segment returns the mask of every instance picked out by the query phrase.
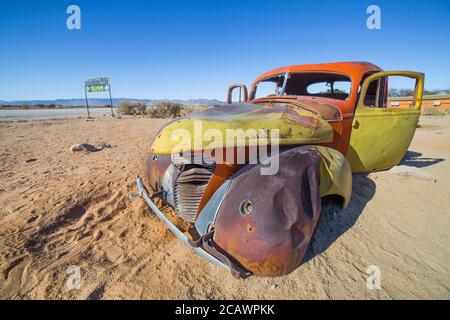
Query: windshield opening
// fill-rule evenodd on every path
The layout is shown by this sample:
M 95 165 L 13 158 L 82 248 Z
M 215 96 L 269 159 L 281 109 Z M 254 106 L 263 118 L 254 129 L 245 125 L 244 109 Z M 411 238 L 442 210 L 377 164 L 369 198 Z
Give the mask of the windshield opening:
M 303 73 L 287 73 L 276 75 L 272 77 L 264 79 L 257 83 L 253 92 L 252 99 L 257 99 L 267 97 L 288 95 L 291 96 L 306 96 L 321 97 L 340 100 L 348 100 L 350 96 L 352 83 L 350 78 L 344 75 L 334 73 L 312 72 L 307 72 Z

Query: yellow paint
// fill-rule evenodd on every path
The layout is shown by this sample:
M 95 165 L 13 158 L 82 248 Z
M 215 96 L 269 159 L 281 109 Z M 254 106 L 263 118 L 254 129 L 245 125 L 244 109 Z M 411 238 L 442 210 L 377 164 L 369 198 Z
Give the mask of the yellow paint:
M 322 161 L 320 171 L 320 193 L 321 197 L 332 195 L 337 195 L 343 197 L 343 208 L 347 207 L 347 206 L 350 201 L 352 189 L 352 172 L 349 164 L 344 155 L 343 155 L 338 151 L 329 147 L 316 146 L 317 151 L 322 155 Z
M 419 119 L 422 100 L 424 80 L 424 74 L 404 71 L 392 71 L 390 72 L 378 72 L 368 77 L 365 81 L 362 87 L 359 101 L 355 113 L 349 148 L 346 156 L 351 166 L 353 172 L 367 172 L 391 168 L 399 163 L 404 156 L 412 140 Z M 365 107 L 364 100 L 369 84 L 373 81 L 388 76 L 402 76 L 416 79 L 416 94 L 414 107 L 410 108 L 379 108 Z
M 168 154 L 201 150 L 210 150 L 215 148 L 253 146 L 264 144 L 270 144 L 272 139 L 277 136 L 279 145 L 299 145 L 331 142 L 333 138 L 333 130 L 330 124 L 319 115 L 300 110 L 295 110 L 298 116 L 306 118 L 306 123 L 291 115 L 283 112 L 271 112 L 260 114 L 244 113 L 237 115 L 230 115 L 222 117 L 199 117 L 193 116 L 175 121 L 164 127 L 153 143 L 152 149 L 154 153 L 163 154 Z M 237 131 L 231 132 L 226 129 L 241 130 L 240 134 L 234 135 Z

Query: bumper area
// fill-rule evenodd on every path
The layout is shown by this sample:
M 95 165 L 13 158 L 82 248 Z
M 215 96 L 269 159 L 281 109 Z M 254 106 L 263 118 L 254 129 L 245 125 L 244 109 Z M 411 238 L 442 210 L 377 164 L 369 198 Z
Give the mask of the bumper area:
M 145 189 L 143 183 L 142 179 L 139 175 L 137 178 L 137 186 L 138 192 L 129 196 L 130 199 L 134 199 L 142 197 L 150 207 L 157 217 L 164 222 L 173 234 L 187 246 L 190 250 L 198 255 L 207 259 L 213 263 L 230 271 L 230 268 L 226 265 L 208 253 L 200 247 L 198 248 L 192 247 L 189 242 L 189 238 L 176 227 L 158 208 L 149 195 Z

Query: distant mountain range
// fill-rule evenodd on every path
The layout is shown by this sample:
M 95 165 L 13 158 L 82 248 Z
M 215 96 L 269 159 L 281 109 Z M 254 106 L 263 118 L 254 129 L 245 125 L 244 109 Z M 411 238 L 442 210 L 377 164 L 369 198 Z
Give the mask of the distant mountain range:
M 52 104 L 59 105 L 67 107 L 74 106 L 85 106 L 85 99 L 56 99 L 54 100 L 14 100 L 10 101 L 0 100 L 0 106 L 7 105 L 18 105 L 16 106 L 25 105 L 35 106 L 38 105 L 48 105 Z M 171 99 L 143 99 L 121 98 L 113 98 L 113 104 L 116 106 L 122 102 L 126 101 L 146 103 L 146 104 L 150 105 L 154 104 L 159 101 L 169 101 L 173 103 L 187 104 L 194 105 L 211 105 L 224 104 L 224 102 L 216 99 L 191 99 L 187 100 Z M 109 98 L 88 98 L 89 106 L 102 106 L 111 104 Z

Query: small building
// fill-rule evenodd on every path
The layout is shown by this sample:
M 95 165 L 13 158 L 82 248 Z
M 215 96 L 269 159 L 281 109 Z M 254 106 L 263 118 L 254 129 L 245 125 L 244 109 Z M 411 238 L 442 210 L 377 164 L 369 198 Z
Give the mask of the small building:
M 443 94 L 441 95 L 424 95 L 422 103 L 422 110 L 426 111 L 427 110 L 433 110 L 441 112 L 445 112 L 450 109 L 450 94 Z M 389 107 L 413 107 L 413 97 L 389 97 L 388 102 Z

